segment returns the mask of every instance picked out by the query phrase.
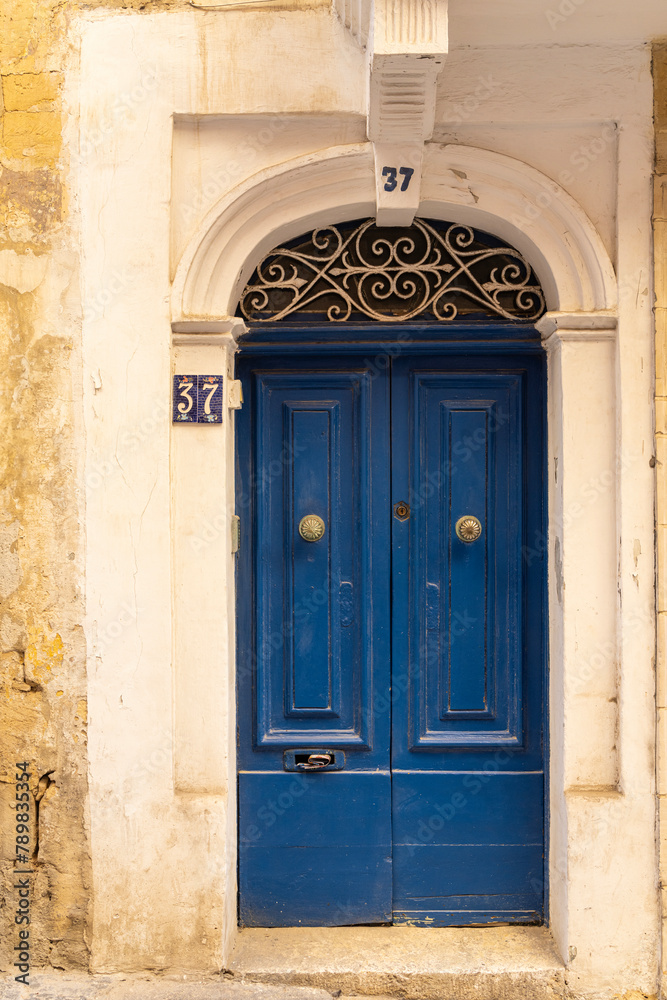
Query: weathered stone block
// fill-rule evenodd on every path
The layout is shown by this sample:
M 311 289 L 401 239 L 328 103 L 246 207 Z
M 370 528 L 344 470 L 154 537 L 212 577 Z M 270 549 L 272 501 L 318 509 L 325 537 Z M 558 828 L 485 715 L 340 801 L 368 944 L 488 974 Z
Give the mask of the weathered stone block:
M 3 154 L 13 160 L 30 159 L 37 165 L 55 165 L 61 146 L 61 119 L 59 113 L 48 111 L 10 111 L 3 115 Z
M 654 104 L 655 121 L 658 128 L 667 126 L 667 46 L 663 45 L 654 46 L 653 57 L 654 95 L 655 95 Z
M 5 112 L 26 111 L 50 111 L 55 110 L 52 105 L 58 100 L 61 81 L 61 74 L 53 72 L 31 73 L 10 74 L 2 76 L 2 83 L 4 106 Z

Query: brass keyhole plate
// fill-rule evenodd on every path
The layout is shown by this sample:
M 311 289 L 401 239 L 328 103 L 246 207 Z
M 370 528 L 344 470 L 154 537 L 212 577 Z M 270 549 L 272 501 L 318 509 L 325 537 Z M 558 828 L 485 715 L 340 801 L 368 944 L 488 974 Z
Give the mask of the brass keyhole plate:
M 410 515 L 410 507 L 405 501 L 401 501 L 395 504 L 394 511 L 395 517 L 399 520 L 404 521 L 408 519 Z

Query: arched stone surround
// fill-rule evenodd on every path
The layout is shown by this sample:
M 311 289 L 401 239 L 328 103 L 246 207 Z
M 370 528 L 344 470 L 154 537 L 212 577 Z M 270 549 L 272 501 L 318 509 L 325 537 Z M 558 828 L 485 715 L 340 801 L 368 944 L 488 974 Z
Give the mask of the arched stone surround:
M 431 146 L 426 148 L 419 215 L 463 223 L 491 232 L 519 249 L 535 268 L 545 291 L 549 312 L 538 324 L 549 356 L 549 538 L 536 541 L 536 545 L 549 545 L 551 789 L 550 814 L 550 926 L 564 963 L 572 959 L 569 940 L 590 936 L 591 923 L 581 900 L 592 871 L 579 856 L 577 827 L 582 823 L 598 823 L 609 835 L 628 806 L 623 794 L 621 718 L 623 678 L 617 668 L 620 652 L 617 636 L 622 625 L 617 584 L 619 557 L 617 534 L 620 477 L 624 471 L 617 435 L 617 284 L 613 266 L 597 232 L 583 211 L 563 189 L 532 167 L 506 156 L 465 146 Z M 233 316 L 242 287 L 260 259 L 273 247 L 314 227 L 374 214 L 373 152 L 369 144 L 330 149 L 265 170 L 229 193 L 205 217 L 177 267 L 173 284 L 172 321 L 178 351 L 190 353 L 226 340 L 230 358 L 244 323 Z M 582 490 L 594 483 L 602 484 L 594 506 L 581 505 Z

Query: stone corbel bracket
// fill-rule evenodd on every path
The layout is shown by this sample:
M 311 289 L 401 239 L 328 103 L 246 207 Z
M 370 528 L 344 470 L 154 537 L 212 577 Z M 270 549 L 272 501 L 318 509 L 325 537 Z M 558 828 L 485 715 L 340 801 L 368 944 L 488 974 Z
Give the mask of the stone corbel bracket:
M 410 226 L 420 202 L 421 177 L 424 142 L 431 138 L 434 125 L 437 78 L 448 52 L 448 0 L 336 0 L 337 11 L 343 22 L 367 53 L 367 134 L 374 147 L 377 223 L 381 226 Z

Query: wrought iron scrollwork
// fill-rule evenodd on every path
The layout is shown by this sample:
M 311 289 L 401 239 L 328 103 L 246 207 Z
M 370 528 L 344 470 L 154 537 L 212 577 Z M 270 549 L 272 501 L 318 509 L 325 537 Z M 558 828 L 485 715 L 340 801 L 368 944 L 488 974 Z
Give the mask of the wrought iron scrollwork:
M 373 219 L 322 228 L 270 252 L 259 264 L 240 297 L 239 312 L 250 321 L 278 321 L 290 316 L 318 314 L 333 322 L 359 318 L 402 322 L 416 318 L 441 322 L 476 313 L 532 323 L 546 311 L 543 291 L 533 270 L 518 251 L 466 226 L 418 219 L 409 228 L 378 228 Z

